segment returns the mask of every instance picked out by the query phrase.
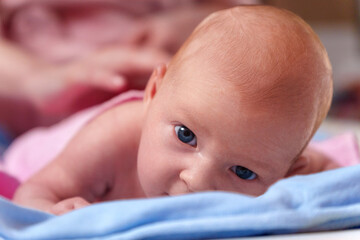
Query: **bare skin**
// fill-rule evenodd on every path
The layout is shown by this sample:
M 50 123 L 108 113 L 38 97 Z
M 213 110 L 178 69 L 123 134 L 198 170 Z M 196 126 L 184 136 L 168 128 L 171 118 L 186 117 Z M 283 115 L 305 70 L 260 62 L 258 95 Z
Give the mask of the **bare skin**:
M 112 109 L 106 112 L 97 118 L 81 130 L 77 136 L 73 139 L 64 152 L 42 170 L 36 176 L 20 187 L 13 200 L 18 203 L 56 213 L 63 213 L 64 209 L 58 210 L 59 206 L 69 210 L 83 206 L 90 202 L 103 201 L 117 199 L 119 195 L 123 198 L 132 198 L 145 197 L 138 183 L 136 170 L 137 148 L 141 132 L 141 123 L 143 119 L 143 105 L 141 101 L 135 101 Z M 125 134 L 130 137 L 124 138 L 117 137 Z M 76 159 L 84 159 L 81 161 L 76 161 Z M 79 198 L 72 198 L 75 196 Z
M 86 125 L 69 143 L 63 152 L 47 166 L 20 187 L 14 198 L 15 203 L 36 208 L 56 214 L 61 214 L 97 202 L 117 199 L 170 196 L 195 192 L 218 190 L 236 192 L 257 196 L 263 194 L 272 184 L 280 179 L 298 174 L 307 174 L 337 167 L 328 159 L 311 149 L 303 151 L 328 109 L 331 92 L 331 72 L 326 54 L 321 45 L 305 24 L 290 14 L 274 8 L 261 7 L 241 7 L 223 11 L 211 16 L 200 25 L 169 65 L 156 68 L 146 87 L 144 100 L 126 103 L 105 112 Z M 252 58 L 259 48 L 251 48 L 254 39 L 242 40 L 237 49 L 230 46 L 234 26 L 238 26 L 237 18 L 257 19 L 259 12 L 270 15 L 276 24 L 288 21 L 300 30 L 292 33 L 284 30 L 288 35 L 266 34 L 260 29 L 252 29 L 254 36 L 266 37 L 269 44 L 260 48 L 264 58 Z M 216 44 L 224 25 L 217 29 L 216 22 L 228 23 L 230 43 Z M 202 49 L 202 39 L 211 39 L 213 47 L 209 45 Z M 299 41 L 292 50 L 288 43 L 295 40 Z M 277 57 L 276 67 L 268 60 Z M 226 57 L 220 60 L 218 56 L 227 51 Z M 215 18 L 215 26 L 211 21 Z M 206 31 L 200 32 L 204 26 Z M 245 36 L 252 36 L 246 32 Z

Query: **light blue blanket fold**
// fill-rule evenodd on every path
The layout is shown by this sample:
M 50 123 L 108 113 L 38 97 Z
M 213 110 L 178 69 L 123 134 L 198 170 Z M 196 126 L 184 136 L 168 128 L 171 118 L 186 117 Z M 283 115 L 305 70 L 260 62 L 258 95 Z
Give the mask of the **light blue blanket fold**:
M 360 165 L 304 176 L 299 176 L 282 180 L 271 187 L 264 195 L 256 198 L 233 193 L 217 192 L 200 193 L 175 197 L 119 201 L 108 202 L 94 205 L 58 217 L 34 210 L 19 207 L 3 199 L 0 199 L 0 237 L 7 239 L 44 239 L 48 240 L 55 239 L 179 239 L 218 238 L 314 231 L 342 229 L 360 227 Z

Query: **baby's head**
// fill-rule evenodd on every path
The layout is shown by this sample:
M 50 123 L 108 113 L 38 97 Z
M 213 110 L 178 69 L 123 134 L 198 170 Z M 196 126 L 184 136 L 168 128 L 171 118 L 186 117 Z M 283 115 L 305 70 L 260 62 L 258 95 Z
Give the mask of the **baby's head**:
M 204 20 L 195 30 L 167 67 L 163 66 L 156 70 L 150 80 L 145 92 L 146 115 L 138 154 L 138 172 L 141 185 L 148 196 L 173 195 L 199 191 L 216 190 L 232 191 L 253 195 L 259 195 L 265 192 L 268 187 L 279 179 L 296 174 L 310 162 L 301 153 L 325 117 L 330 105 L 332 93 L 331 67 L 325 49 L 315 34 L 305 22 L 290 12 L 267 6 L 242 6 L 214 13 Z

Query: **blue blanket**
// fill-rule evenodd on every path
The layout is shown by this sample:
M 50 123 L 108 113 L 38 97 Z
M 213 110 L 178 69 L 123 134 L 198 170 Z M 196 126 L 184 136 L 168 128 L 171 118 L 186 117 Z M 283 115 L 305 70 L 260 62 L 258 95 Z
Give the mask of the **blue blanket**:
M 0 157 L 1 157 L 6 148 L 10 145 L 11 141 L 11 139 L 10 135 L 5 129 L 5 128 L 0 125 Z
M 59 217 L 33 210 L 19 207 L 4 199 L 0 199 L 0 238 L 13 239 L 90 239 L 182 239 L 219 238 L 315 231 L 343 229 L 360 227 L 360 165 L 351 167 L 343 168 L 306 176 L 298 176 L 282 180 L 273 185 L 264 195 L 256 198 L 234 193 L 217 192 L 199 193 L 175 197 L 168 197 L 153 199 L 127 200 L 117 201 L 95 204 Z

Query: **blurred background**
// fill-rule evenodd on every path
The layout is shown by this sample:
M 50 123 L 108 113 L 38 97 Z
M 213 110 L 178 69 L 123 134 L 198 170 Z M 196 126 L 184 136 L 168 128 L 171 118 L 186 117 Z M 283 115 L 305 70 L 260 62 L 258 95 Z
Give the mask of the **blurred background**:
M 12 139 L 33 127 L 51 125 L 82 109 L 104 101 L 123 91 L 132 88 L 139 89 L 143 88 L 154 67 L 163 62 L 167 62 L 198 23 L 211 12 L 240 4 L 267 4 L 287 9 L 299 15 L 314 28 L 327 50 L 333 67 L 334 85 L 334 98 L 329 117 L 322 127 L 328 132 L 338 132 L 346 130 L 359 132 L 360 110 L 360 46 L 359 11 L 360 1 L 350 0 L 304 0 L 300 1 L 278 0 L 138 0 L 129 1 L 121 0 L 0 0 L 0 143 Z

